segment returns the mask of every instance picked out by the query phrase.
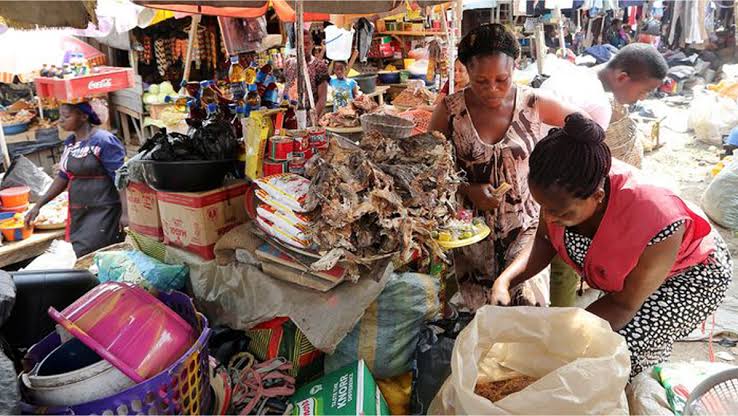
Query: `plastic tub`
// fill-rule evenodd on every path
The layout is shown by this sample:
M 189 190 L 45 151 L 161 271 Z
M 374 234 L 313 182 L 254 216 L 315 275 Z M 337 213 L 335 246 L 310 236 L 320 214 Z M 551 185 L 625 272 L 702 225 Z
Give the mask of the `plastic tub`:
M 7 188 L 0 190 L 0 201 L 4 207 L 20 207 L 28 204 L 30 195 L 30 188 L 26 186 L 19 186 Z
M 352 78 L 357 82 L 360 88 L 362 93 L 369 94 L 373 93 L 376 89 L 377 73 L 373 73 L 371 74 L 361 74 Z
M 18 123 L 6 125 L 3 125 L 3 133 L 6 135 L 13 135 L 25 132 L 28 130 L 29 123 L 25 122 L 27 123 Z
M 48 406 L 60 406 L 75 405 L 111 396 L 136 384 L 132 380 L 97 354 L 78 339 L 74 338 L 55 349 L 52 353 L 48 355 L 28 374 L 21 374 L 21 381 L 28 394 L 29 398 L 36 404 Z
M 2 233 L 4 241 L 20 241 L 29 238 L 33 233 L 33 227 L 26 227 L 24 221 L 16 217 L 12 219 L 6 220 L 0 223 L 0 230 Z
M 68 331 L 136 382 L 141 382 L 155 375 L 172 364 L 190 348 L 195 340 L 195 334 L 191 326 L 173 311 L 149 293 L 135 285 L 117 282 L 108 282 L 95 287 L 61 312 L 49 307 L 49 315 Z
M 157 191 L 172 192 L 199 192 L 211 190 L 221 187 L 228 172 L 234 170 L 235 162 L 231 160 L 224 160 L 220 161 L 181 161 L 173 162 L 141 161 L 143 168 L 143 175 L 148 185 Z
M 378 80 L 383 84 L 396 84 L 400 83 L 400 71 L 380 71 L 378 74 Z
M 26 211 L 29 207 L 29 203 L 24 205 L 15 207 L 10 207 L 0 206 L 0 212 L 5 213 L 12 213 L 10 214 L 22 213 Z

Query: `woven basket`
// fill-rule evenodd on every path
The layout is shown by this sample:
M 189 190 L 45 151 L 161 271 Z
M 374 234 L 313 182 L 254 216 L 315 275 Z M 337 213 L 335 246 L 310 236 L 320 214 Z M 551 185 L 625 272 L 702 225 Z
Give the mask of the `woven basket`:
M 643 146 L 638 137 L 638 130 L 636 124 L 618 104 L 613 104 L 613 115 L 618 114 L 624 114 L 624 116 L 615 121 L 611 122 L 606 132 L 606 137 L 605 142 L 609 147 L 611 151 L 612 157 L 627 163 L 640 169 L 644 153 Z
M 360 119 L 362 128 L 365 134 L 375 131 L 387 137 L 400 139 L 409 137 L 412 135 L 415 124 L 414 122 L 401 117 L 384 114 L 364 114 Z

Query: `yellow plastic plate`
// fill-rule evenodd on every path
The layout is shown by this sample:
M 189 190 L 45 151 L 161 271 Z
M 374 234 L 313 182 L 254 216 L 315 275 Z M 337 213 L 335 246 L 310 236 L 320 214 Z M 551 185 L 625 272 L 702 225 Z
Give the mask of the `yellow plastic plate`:
M 459 248 L 475 244 L 483 240 L 488 237 L 491 232 L 490 228 L 486 223 L 482 223 L 479 227 L 480 231 L 476 234 L 469 238 L 465 239 L 454 240 L 448 241 L 443 241 L 435 240 L 442 248 L 447 249 L 452 249 Z

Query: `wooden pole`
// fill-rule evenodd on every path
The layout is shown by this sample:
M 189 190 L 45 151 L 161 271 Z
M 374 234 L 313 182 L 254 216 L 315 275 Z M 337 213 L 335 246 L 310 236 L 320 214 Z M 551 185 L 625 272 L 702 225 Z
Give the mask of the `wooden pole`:
M 194 40 L 197 35 L 197 31 L 202 15 L 196 14 L 191 16 L 191 24 L 189 32 L 187 50 L 186 56 L 185 67 L 183 73 L 183 82 L 188 82 L 190 74 Z
M 456 50 L 455 43 L 455 37 L 450 27 L 450 24 L 447 20 L 447 11 L 444 7 L 442 10 L 442 26 L 446 36 L 448 52 L 447 51 L 448 61 L 448 95 L 455 93 L 455 69 L 454 71 Z
M 558 26 L 559 44 L 562 51 L 562 58 L 565 59 L 567 58 L 567 51 L 565 42 L 564 31 L 563 16 L 560 7 L 557 5 L 554 12 L 558 20 Z

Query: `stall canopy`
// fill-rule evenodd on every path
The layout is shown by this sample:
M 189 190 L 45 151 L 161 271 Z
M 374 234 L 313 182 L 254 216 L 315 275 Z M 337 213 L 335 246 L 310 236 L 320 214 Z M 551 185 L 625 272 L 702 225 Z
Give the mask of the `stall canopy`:
M 40 27 L 63 28 L 69 27 L 82 29 L 87 27 L 89 22 L 97 24 L 95 9 L 96 2 L 84 0 L 40 1 L 10 1 L 2 0 L 0 4 L 0 16 L 7 26 L 16 28 L 29 29 Z
M 263 0 L 221 1 L 191 0 L 135 0 L 135 3 L 149 7 L 187 13 L 193 13 L 209 15 L 245 18 L 258 17 L 266 13 L 270 3 L 281 20 L 287 22 L 295 21 L 294 1 L 280 0 L 262 1 Z M 407 4 L 405 0 L 364 0 L 360 1 L 330 0 L 310 0 L 303 2 L 305 21 L 325 21 L 330 20 L 330 15 L 341 15 L 345 14 L 358 15 L 368 15 L 392 11 Z M 444 0 L 424 0 L 416 2 L 424 6 L 444 3 Z
M 105 64 L 105 55 L 101 52 L 83 41 L 70 35 L 70 30 L 15 30 L 11 29 L 0 35 L 0 82 L 10 83 L 16 75 L 23 81 L 32 81 L 32 71 L 41 69 L 43 64 L 60 66 L 67 52 L 82 53 L 90 62 L 100 65 Z

